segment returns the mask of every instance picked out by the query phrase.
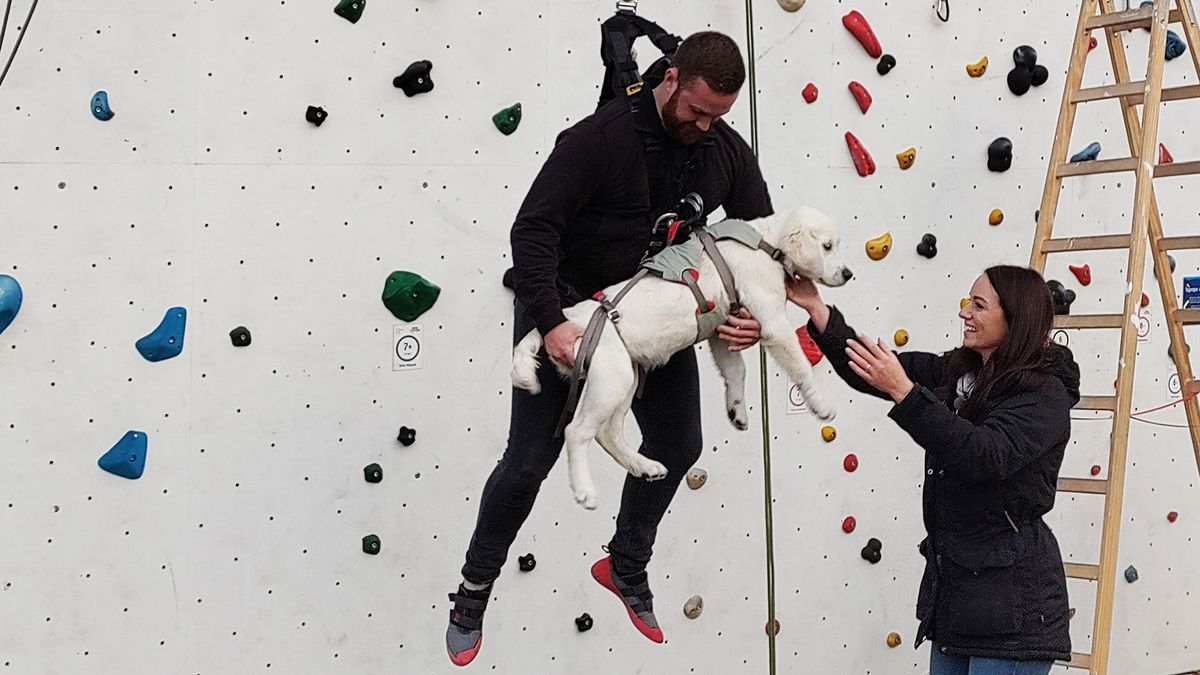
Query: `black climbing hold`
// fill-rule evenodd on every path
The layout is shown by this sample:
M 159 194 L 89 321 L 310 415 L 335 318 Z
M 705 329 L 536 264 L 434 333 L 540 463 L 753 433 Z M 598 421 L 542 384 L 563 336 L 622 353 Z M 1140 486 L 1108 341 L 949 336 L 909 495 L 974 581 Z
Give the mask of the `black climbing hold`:
M 927 232 L 922 238 L 916 249 L 918 254 L 931 259 L 937 255 L 937 241 L 935 235 Z
M 1174 361 L 1175 358 L 1173 349 L 1173 345 L 1168 345 L 1168 356 L 1170 360 Z M 1190 345 L 1186 345 L 1186 352 L 1190 355 Z
M 896 60 L 891 54 L 884 54 L 881 58 L 876 68 L 878 73 L 881 75 L 887 75 L 896 65 Z
M 367 483 L 380 483 L 383 479 L 381 466 L 375 462 L 364 467 L 364 477 Z
M 404 446 L 410 446 L 415 442 L 416 434 L 416 430 L 403 425 L 399 430 L 397 440 Z
M 441 288 L 416 273 L 398 270 L 388 275 L 382 297 L 385 306 L 398 318 L 404 321 L 413 321 L 434 305 L 440 294 Z
M 533 553 L 529 553 L 518 557 L 518 562 L 520 571 L 525 572 L 533 571 L 536 566 L 536 560 Z
M 1179 36 L 1173 31 L 1167 30 L 1165 46 L 1165 60 L 1170 61 L 1186 52 L 1187 46 Z
M 1028 68 L 1032 68 L 1036 65 L 1038 56 L 1036 51 L 1032 46 L 1026 45 L 1021 45 L 1014 49 L 1013 56 L 1014 65 L 1023 66 Z
M 1131 565 L 1125 570 L 1124 574 L 1125 578 L 1128 583 L 1133 583 L 1137 581 L 1139 577 L 1137 569 L 1132 565 Z
M 434 87 L 431 76 L 432 63 L 426 59 L 412 63 L 402 74 L 393 79 L 393 84 L 396 88 L 400 88 L 410 97 L 431 91 Z
M 250 345 L 252 340 L 250 332 L 245 326 L 238 326 L 229 333 L 233 346 L 238 347 L 244 347 Z
M 870 538 L 862 550 L 861 553 L 862 558 L 873 564 L 880 562 L 882 545 L 881 541 L 875 538 Z
M 1013 146 L 1011 140 L 1005 137 L 999 137 L 990 144 L 988 150 L 988 161 L 987 165 L 990 170 L 996 172 L 1005 172 L 1011 167 Z
M 590 630 L 593 626 L 593 619 L 588 613 L 584 613 L 575 619 L 576 626 L 579 632 L 584 632 Z
M 373 534 L 362 537 L 362 548 L 363 552 L 371 555 L 375 555 L 379 553 L 381 546 L 381 542 L 379 537 Z
M 1059 315 L 1068 315 L 1070 311 L 1070 306 L 1076 298 L 1075 292 L 1064 287 L 1062 283 L 1056 280 L 1050 280 L 1046 282 L 1051 294 L 1054 307 L 1054 314 Z
M 115 114 L 110 108 L 106 91 L 100 90 L 95 93 L 91 102 L 91 111 L 95 118 L 101 121 L 109 121 Z
M 503 273 L 502 278 L 502 284 L 505 288 L 512 289 L 514 288 L 513 283 L 513 271 L 511 267 Z
M 1169 268 L 1172 273 L 1176 270 L 1176 262 L 1173 256 L 1168 254 L 1168 258 Z
M 1037 223 L 1040 219 L 1040 209 L 1036 210 L 1035 211 L 1035 215 L 1034 222 Z
M 512 106 L 501 110 L 493 115 L 492 120 L 497 129 L 505 135 L 511 135 L 518 127 L 522 118 L 522 105 L 518 102 Z
M 1031 84 L 1036 87 L 1042 85 L 1047 81 L 1049 76 L 1048 69 L 1041 65 L 1036 65 L 1031 72 Z
M 341 0 L 334 10 L 336 14 L 344 18 L 352 23 L 356 23 L 360 18 L 365 7 L 366 0 Z
M 1008 74 L 1007 79 L 1008 86 L 1011 92 L 1018 96 L 1024 95 L 1029 89 L 1032 83 L 1033 75 L 1033 69 L 1016 65 Z
M 144 470 L 148 439 L 146 433 L 141 431 L 130 430 L 98 460 L 98 465 L 107 472 L 130 479 L 140 478 Z
M 327 113 L 323 108 L 314 106 L 308 106 L 305 117 L 307 121 L 319 127 L 327 119 Z

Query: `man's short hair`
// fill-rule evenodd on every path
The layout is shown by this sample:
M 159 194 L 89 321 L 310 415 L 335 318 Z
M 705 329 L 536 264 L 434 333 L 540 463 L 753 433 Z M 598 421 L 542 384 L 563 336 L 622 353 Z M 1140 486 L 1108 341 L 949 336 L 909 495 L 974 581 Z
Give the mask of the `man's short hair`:
M 692 34 L 681 43 L 672 59 L 672 66 L 678 69 L 679 86 L 683 87 L 697 78 L 703 79 L 715 92 L 722 94 L 732 94 L 739 91 L 745 80 L 745 69 L 739 47 L 733 39 L 726 35 L 713 31 L 703 31 Z

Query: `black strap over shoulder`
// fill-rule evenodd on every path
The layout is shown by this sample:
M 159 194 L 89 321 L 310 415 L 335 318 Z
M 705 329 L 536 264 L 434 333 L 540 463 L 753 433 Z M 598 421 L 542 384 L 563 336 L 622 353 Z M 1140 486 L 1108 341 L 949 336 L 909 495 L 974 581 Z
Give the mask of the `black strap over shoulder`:
M 682 40 L 651 21 L 637 15 L 630 9 L 621 8 L 601 25 L 601 56 L 605 69 L 598 107 L 617 96 L 632 97 L 640 91 L 643 81 L 641 73 L 631 51 L 637 37 L 646 36 L 663 54 L 666 59 L 673 55 Z M 665 71 L 665 66 L 670 64 L 656 62 L 651 69 Z

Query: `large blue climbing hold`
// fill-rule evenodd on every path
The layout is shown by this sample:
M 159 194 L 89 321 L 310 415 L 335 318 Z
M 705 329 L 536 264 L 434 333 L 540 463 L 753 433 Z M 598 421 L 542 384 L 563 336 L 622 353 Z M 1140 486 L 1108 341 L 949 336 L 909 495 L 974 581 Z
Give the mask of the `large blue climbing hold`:
M 22 303 L 22 290 L 15 278 L 7 275 L 0 275 L 0 333 L 4 332 L 7 327 L 11 324 L 19 310 Z
M 106 91 L 100 90 L 95 93 L 92 99 L 91 106 L 92 113 L 96 119 L 103 121 L 109 121 L 115 114 L 110 108 Z
M 1187 45 L 1175 32 L 1168 30 L 1166 35 L 1165 52 L 1165 60 L 1169 61 L 1182 55 L 1187 50 Z
M 136 349 L 148 360 L 154 362 L 165 360 L 179 355 L 183 351 L 187 311 L 184 307 L 173 307 L 168 309 L 164 317 L 156 329 L 136 342 Z
M 131 479 L 140 478 L 144 470 L 147 448 L 147 434 L 141 431 L 130 430 L 108 451 L 98 459 L 98 465 L 104 470 L 115 475 Z
M 1099 142 L 1093 142 L 1082 150 L 1073 155 L 1070 159 L 1071 163 L 1095 160 L 1098 156 L 1102 147 Z

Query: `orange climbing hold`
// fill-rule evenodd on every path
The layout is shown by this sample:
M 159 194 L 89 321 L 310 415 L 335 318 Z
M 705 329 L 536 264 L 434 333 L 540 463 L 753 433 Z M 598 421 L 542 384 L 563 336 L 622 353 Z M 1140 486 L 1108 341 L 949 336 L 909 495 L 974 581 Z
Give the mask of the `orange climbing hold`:
M 990 225 L 996 226 L 1002 223 L 1004 218 L 1004 215 L 1001 209 L 997 208 L 990 211 L 988 221 Z
M 901 636 L 897 632 L 893 631 L 888 634 L 887 639 L 887 644 L 890 648 L 894 648 L 899 646 L 902 642 Z

